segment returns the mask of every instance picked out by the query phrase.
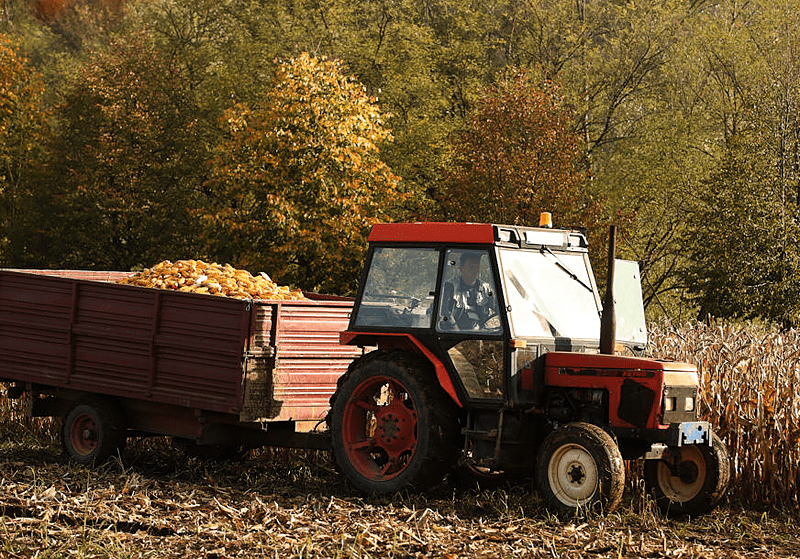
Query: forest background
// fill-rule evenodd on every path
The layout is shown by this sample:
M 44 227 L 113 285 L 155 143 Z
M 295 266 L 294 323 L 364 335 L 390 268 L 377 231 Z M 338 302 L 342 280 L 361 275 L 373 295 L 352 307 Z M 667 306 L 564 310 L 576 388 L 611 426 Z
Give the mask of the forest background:
M 556 226 L 585 226 L 590 235 L 597 270 L 602 270 L 607 225 L 619 224 L 620 256 L 639 261 L 648 317 L 760 319 L 791 327 L 800 322 L 800 250 L 798 244 L 800 209 L 800 1 L 778 1 L 460 0 L 195 0 L 1 0 L 0 5 L 0 267 L 27 267 L 138 270 L 164 259 L 199 258 L 270 273 L 277 281 L 327 293 L 353 294 L 370 224 L 387 220 L 464 220 L 535 225 L 540 211 L 552 211 Z

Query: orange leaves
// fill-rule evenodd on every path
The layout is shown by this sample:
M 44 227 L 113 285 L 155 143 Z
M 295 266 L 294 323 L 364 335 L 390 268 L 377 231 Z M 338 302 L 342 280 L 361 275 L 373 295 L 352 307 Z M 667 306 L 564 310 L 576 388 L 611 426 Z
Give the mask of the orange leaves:
M 18 210 L 15 206 L 19 201 L 19 192 L 11 192 L 20 188 L 21 179 L 27 169 L 39 163 L 36 151 L 39 146 L 45 124 L 46 114 L 42 107 L 43 83 L 39 76 L 29 68 L 27 62 L 20 54 L 17 47 L 4 35 L 0 34 L 0 196 L 9 195 L 9 200 L 0 200 L 0 208 L 4 213 L 0 215 L 0 227 L 4 226 L 9 215 L 15 214 Z
M 585 191 L 584 177 L 580 167 L 579 138 L 570 126 L 572 120 L 568 109 L 563 104 L 558 88 L 551 83 L 533 83 L 524 72 L 517 71 L 479 99 L 476 112 L 466 126 L 451 138 L 452 154 L 444 190 L 437 196 L 446 218 L 459 220 L 510 223 L 536 223 L 540 211 L 552 211 L 561 223 L 593 225 L 599 214 L 599 208 Z
M 26 122 L 36 121 L 42 119 L 40 101 L 44 88 L 43 84 L 38 75 L 27 67 L 27 62 L 20 54 L 17 47 L 4 35 L 0 34 L 0 137 L 10 134 L 13 130 Z M 0 142 L 0 148 L 4 147 Z

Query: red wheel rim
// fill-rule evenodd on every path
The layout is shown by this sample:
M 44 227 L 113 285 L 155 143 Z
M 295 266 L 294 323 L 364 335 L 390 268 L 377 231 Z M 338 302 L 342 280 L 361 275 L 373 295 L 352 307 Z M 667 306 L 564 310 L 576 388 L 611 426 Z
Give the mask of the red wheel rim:
M 98 434 L 97 423 L 91 415 L 83 413 L 75 417 L 70 426 L 69 435 L 69 440 L 73 449 L 77 454 L 84 455 L 88 455 L 92 453 L 97 445 Z
M 390 377 L 376 376 L 362 382 L 352 393 L 344 408 L 342 426 L 342 438 L 345 450 L 350 462 L 363 477 L 376 481 L 388 480 L 400 475 L 408 465 L 415 452 L 418 436 L 418 421 L 415 403 L 406 390 L 398 381 Z

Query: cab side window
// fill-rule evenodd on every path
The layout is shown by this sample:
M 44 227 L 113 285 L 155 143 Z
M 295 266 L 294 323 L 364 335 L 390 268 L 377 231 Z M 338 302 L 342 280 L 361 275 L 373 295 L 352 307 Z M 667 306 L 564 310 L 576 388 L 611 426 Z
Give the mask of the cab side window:
M 484 250 L 447 250 L 445 257 L 445 267 L 442 281 L 440 302 L 436 330 L 442 332 L 456 332 L 486 334 L 500 334 L 501 324 L 498 312 L 498 304 L 488 251 Z

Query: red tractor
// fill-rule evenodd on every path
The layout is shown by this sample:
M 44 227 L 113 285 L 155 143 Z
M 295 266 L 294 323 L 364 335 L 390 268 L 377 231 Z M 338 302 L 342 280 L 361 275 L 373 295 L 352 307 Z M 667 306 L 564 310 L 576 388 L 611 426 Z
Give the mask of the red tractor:
M 341 334 L 341 343 L 365 348 L 338 383 L 327 419 L 335 458 L 344 475 L 354 487 L 369 494 L 384 494 L 411 487 L 423 490 L 439 482 L 458 466 L 485 478 L 532 474 L 540 493 L 553 509 L 567 513 L 593 508 L 612 511 L 621 501 L 625 479 L 625 460 L 644 459 L 644 480 L 661 509 L 676 514 L 702 514 L 713 508 L 725 494 L 730 476 L 727 450 L 708 422 L 697 420 L 697 371 L 693 365 L 637 357 L 647 342 L 637 264 L 614 259 L 613 227 L 609 255 L 609 296 L 602 302 L 591 268 L 585 234 L 575 230 L 468 223 L 378 224 L 371 230 L 369 251 L 348 329 Z

